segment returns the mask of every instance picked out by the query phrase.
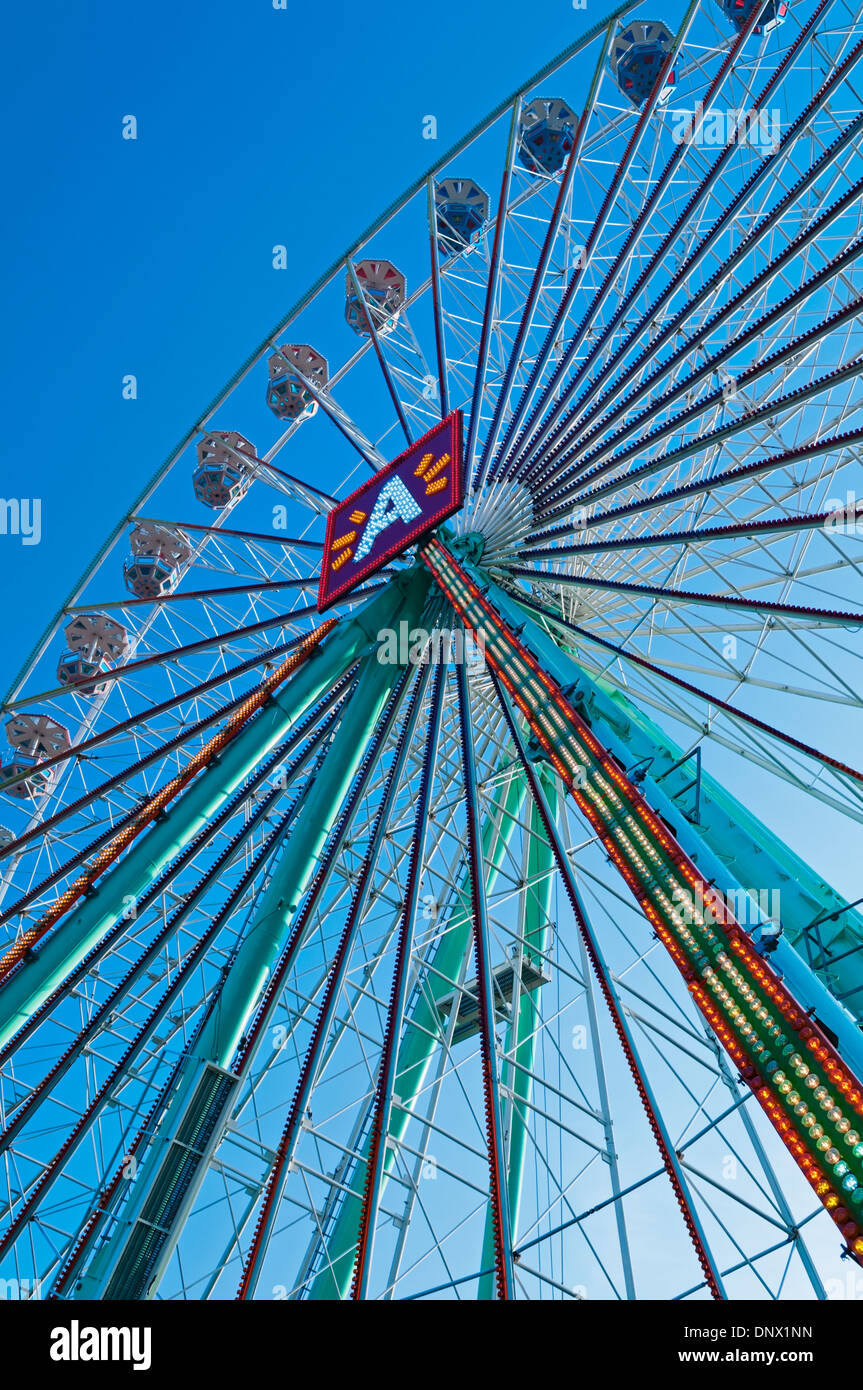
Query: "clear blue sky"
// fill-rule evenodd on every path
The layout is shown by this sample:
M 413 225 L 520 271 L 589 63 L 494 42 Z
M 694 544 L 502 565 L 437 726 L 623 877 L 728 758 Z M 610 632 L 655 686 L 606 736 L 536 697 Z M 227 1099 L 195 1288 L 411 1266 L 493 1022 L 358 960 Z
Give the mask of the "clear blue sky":
M 77 5 L 49 1 L 8 10 L 4 21 L 6 60 L 0 92 L 6 161 L 1 290 L 7 326 L 0 342 L 4 432 L 1 496 L 42 497 L 43 541 L 25 548 L 17 538 L 0 537 L 8 596 L 0 661 L 0 689 L 5 690 L 41 631 L 140 487 L 247 354 L 299 296 L 395 196 L 516 85 L 601 16 L 596 0 L 577 12 L 569 0 L 533 0 L 528 12 L 512 0 L 476 0 L 454 7 L 410 6 L 391 0 L 360 6 L 338 0 L 275 11 L 271 0 L 223 0 L 120 6 L 99 0 Z M 273 244 L 287 244 L 292 265 L 281 273 L 271 268 Z M 139 400 L 123 402 L 120 383 L 127 372 L 138 376 Z M 437 115 L 438 143 L 422 139 L 422 116 Z M 138 141 L 121 139 L 122 117 L 137 116 Z

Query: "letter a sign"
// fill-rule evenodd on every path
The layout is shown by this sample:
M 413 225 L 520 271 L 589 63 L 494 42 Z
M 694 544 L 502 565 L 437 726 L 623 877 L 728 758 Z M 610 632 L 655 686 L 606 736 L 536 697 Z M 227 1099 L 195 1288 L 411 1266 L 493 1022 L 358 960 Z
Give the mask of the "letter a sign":
M 462 506 L 464 494 L 462 446 L 462 411 L 454 412 L 329 512 L 318 598 L 318 609 L 324 610 Z

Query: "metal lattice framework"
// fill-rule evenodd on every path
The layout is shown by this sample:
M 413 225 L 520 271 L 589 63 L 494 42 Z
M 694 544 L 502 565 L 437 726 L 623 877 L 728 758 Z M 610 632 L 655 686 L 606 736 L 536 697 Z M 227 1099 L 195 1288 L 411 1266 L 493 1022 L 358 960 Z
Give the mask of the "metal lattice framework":
M 621 5 L 508 99 L 383 215 L 267 337 L 154 476 L 39 642 L 5 700 L 0 981 L 0 1278 L 59 1299 L 820 1297 L 863 1250 L 863 923 L 854 873 L 834 889 L 807 860 L 836 865 L 862 820 L 859 471 L 863 440 L 861 7 L 847 0 L 748 3 L 733 23 L 717 0 L 669 1 L 658 26 L 637 5 Z M 466 504 L 441 528 L 320 616 L 315 603 L 327 518 L 335 504 L 455 409 L 464 412 Z M 471 634 L 485 652 L 474 661 L 432 659 L 439 631 Z M 397 634 L 397 658 L 380 660 L 382 634 Z

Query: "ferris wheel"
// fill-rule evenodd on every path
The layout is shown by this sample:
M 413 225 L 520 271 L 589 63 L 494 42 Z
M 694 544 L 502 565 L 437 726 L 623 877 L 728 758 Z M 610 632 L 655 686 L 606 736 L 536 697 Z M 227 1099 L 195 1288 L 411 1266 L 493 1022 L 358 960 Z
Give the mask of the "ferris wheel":
M 863 923 L 856 846 L 863 817 L 860 449 L 863 442 L 861 7 L 850 0 L 665 0 L 661 20 L 642 3 L 618 6 L 491 113 L 363 234 L 262 342 L 152 478 L 30 655 L 3 704 L 0 1004 L 0 1275 L 27 1296 L 74 1299 L 447 1299 L 820 1298 L 863 1257 Z

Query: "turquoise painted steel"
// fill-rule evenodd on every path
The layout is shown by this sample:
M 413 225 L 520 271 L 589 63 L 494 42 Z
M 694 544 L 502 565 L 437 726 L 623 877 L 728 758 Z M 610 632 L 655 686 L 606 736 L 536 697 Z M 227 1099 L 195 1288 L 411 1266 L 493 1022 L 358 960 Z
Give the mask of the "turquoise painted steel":
M 784 933 L 774 958 L 790 976 L 798 977 L 799 963 L 789 952 L 790 946 L 802 960 L 806 969 L 820 965 L 823 945 L 831 956 L 817 972 L 836 997 L 850 996 L 847 1007 L 860 1022 L 863 1017 L 863 917 L 827 882 L 718 781 L 702 770 L 700 784 L 699 820 L 695 828 L 723 866 L 725 872 L 719 886 L 739 885 L 755 893 L 776 893 Z M 653 782 L 659 782 L 676 807 L 677 813 L 694 825 L 694 760 L 682 761 L 685 752 L 655 723 L 607 681 L 591 678 L 579 665 L 581 694 L 588 722 L 627 745 L 626 768 L 649 764 Z M 572 636 L 561 629 L 562 641 L 572 642 Z
M 357 658 L 374 647 L 378 631 L 418 614 L 428 587 L 427 575 L 411 570 L 398 578 L 330 633 L 311 657 L 248 725 L 233 740 L 212 766 L 200 774 L 167 812 L 102 879 L 92 894 L 64 919 L 28 961 L 0 989 L 0 1046 L 8 1040 L 115 923 L 123 912 L 208 821 L 249 774 L 313 704 Z
M 111 1238 L 101 1247 L 75 1292 L 76 1298 L 123 1296 L 111 1292 L 120 1285 L 137 1247 L 143 1214 L 155 1191 L 171 1188 L 177 1148 L 193 1120 L 206 1075 L 225 1073 L 284 944 L 293 918 L 388 699 L 403 669 L 399 664 L 380 662 L 369 652 L 324 764 L 304 799 L 287 846 L 263 894 L 224 981 L 216 1007 L 211 1012 L 178 1079 L 178 1083 Z M 207 1137 L 183 1177 L 183 1197 L 161 1225 L 168 1235 L 148 1276 L 144 1296 L 152 1297 L 169 1261 L 183 1224 L 206 1175 L 208 1160 L 216 1148 L 231 1113 L 236 1086 L 215 1093 L 200 1127 Z M 427 589 L 414 585 L 410 605 L 398 604 L 398 611 L 412 624 L 419 619 Z
M 377 662 L 373 657 L 366 663 L 323 765 L 307 793 L 288 844 L 276 868 L 240 946 L 220 996 L 220 1002 L 200 1040 L 197 1053 L 220 1067 L 228 1067 L 250 1015 L 286 940 L 287 929 L 298 907 L 379 719 L 402 667 Z
M 472 928 L 469 883 L 466 876 L 457 889 L 456 900 L 441 927 L 440 941 L 425 979 L 425 988 L 418 994 L 399 1047 L 399 1067 L 394 1089 L 403 1104 L 393 1112 L 389 1132 L 397 1145 L 408 1127 L 412 1105 L 421 1091 L 441 1033 L 441 1014 L 427 996 L 436 1001 L 451 993 L 458 983 L 465 954 L 470 949 Z M 361 1160 L 357 1163 L 349 1191 L 345 1193 L 327 1246 L 328 1263 L 316 1277 L 310 1295 L 313 1300 L 345 1299 L 351 1283 L 368 1147 L 366 1143 Z M 486 890 L 492 892 L 527 791 L 522 775 L 511 771 L 502 794 L 483 828 L 483 849 L 487 875 Z M 390 1174 L 395 1158 L 395 1147 L 387 1146 L 385 1172 Z
M 501 1069 L 501 1090 L 510 1093 L 507 1180 L 511 1230 L 516 1233 L 521 1198 L 529 1123 L 529 1106 L 532 1093 L 532 1076 L 541 1017 L 539 991 L 523 990 L 519 998 L 517 1012 L 508 1024 L 504 1048 L 504 1058 L 513 1057 L 512 1063 L 504 1059 Z M 527 886 L 522 890 L 525 894 L 522 949 L 526 960 L 543 970 L 550 943 L 549 915 L 554 874 L 554 858 L 537 808 L 531 804 L 526 863 Z M 477 1296 L 481 1300 L 494 1300 L 493 1237 L 489 1211 L 487 1215 Z M 557 812 L 557 782 L 541 767 L 538 771 L 552 816 Z
M 696 827 L 669 793 L 670 776 L 662 781 L 662 774 L 675 759 L 667 754 L 667 764 L 657 766 L 657 753 L 671 742 L 648 719 L 622 709 L 588 674 L 573 654 L 563 651 L 527 610 L 473 563 L 465 559 L 461 562 L 504 619 L 518 630 L 539 660 L 564 689 L 608 749 L 629 772 L 637 764 L 644 770 L 643 791 L 649 803 L 669 824 L 682 847 L 698 867 L 707 884 L 713 884 L 736 903 L 747 900 L 746 926 L 758 944 L 762 926 L 769 925 L 769 915 L 746 891 L 747 884 L 737 875 L 741 865 L 733 858 L 724 863 L 714 846 L 715 831 L 708 837 L 700 825 Z M 784 974 L 801 1007 L 811 1010 L 838 1037 L 840 1050 L 854 1071 L 863 1072 L 863 1039 L 855 1016 L 837 1000 L 790 942 L 781 937 L 772 961 Z M 726 792 L 724 802 L 734 808 L 745 830 L 734 835 L 739 854 L 748 828 L 757 833 L 758 821 Z M 764 848 L 761 854 L 756 886 L 770 888 L 770 879 L 764 878 L 779 867 Z M 763 826 L 761 844 L 781 845 L 790 863 L 796 856 Z M 702 777 L 702 799 L 721 790 L 715 781 L 706 788 Z M 796 893 L 790 893 L 789 916 L 794 912 Z M 754 850 L 746 868 L 756 859 Z
M 818 971 L 836 996 L 852 995 L 854 1005 L 847 1005 L 860 1021 L 863 1017 L 863 917 L 824 879 L 712 776 L 702 771 L 699 832 L 737 881 L 752 889 L 774 887 L 780 892 L 783 937 L 809 965 L 807 935 L 815 964 L 822 955 L 818 940 L 832 957 L 851 953 Z M 683 805 L 693 778 L 692 761 L 668 773 L 684 752 L 617 691 L 604 690 L 613 705 L 643 740 L 643 747 L 651 747 L 665 777 L 663 781 L 678 805 Z M 817 930 L 806 933 L 817 923 Z

